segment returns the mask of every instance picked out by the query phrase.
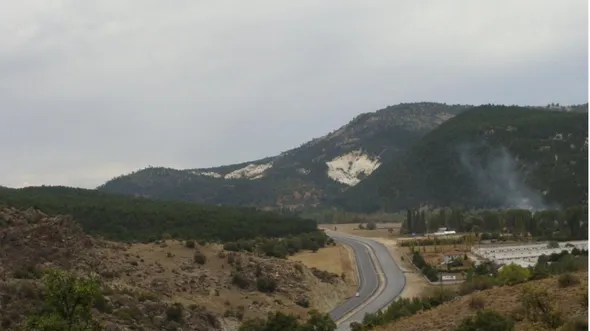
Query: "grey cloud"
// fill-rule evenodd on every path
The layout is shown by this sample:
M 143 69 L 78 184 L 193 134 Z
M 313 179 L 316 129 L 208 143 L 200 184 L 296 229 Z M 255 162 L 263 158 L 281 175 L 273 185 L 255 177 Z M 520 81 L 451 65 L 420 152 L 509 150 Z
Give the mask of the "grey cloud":
M 201 167 L 249 160 L 275 154 L 333 130 L 361 112 L 372 111 L 398 102 L 431 101 L 478 104 L 490 102 L 512 104 L 581 103 L 587 101 L 587 3 L 583 1 L 520 0 L 458 1 L 291 1 L 172 1 L 78 1 L 40 2 L 23 0 L 0 3 L 0 148 L 4 161 L 0 166 L 0 185 L 55 184 L 94 187 L 110 177 L 148 165 L 183 167 Z

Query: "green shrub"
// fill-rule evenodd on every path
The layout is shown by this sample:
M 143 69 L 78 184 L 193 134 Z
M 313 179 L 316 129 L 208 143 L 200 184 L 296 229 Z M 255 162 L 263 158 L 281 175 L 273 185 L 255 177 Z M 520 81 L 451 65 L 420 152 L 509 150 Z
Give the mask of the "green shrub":
M 203 265 L 206 263 L 207 259 L 205 255 L 201 252 L 195 252 L 194 257 L 194 262 L 198 264 Z
M 558 281 L 559 287 L 563 288 L 576 285 L 580 283 L 580 280 L 574 275 L 570 273 L 566 273 L 559 276 Z
M 562 326 L 559 330 L 560 331 L 587 331 L 588 329 L 588 319 L 584 317 L 577 317 L 570 320 Z
M 309 308 L 310 304 L 308 298 L 304 297 L 300 297 L 294 302 L 298 305 L 304 308 Z
M 183 323 L 183 308 L 181 304 L 179 303 L 174 303 L 174 304 L 166 308 L 166 319 L 169 321 L 174 321 L 179 323 Z
M 274 279 L 267 277 L 261 277 L 257 279 L 256 283 L 258 291 L 266 293 L 271 293 L 275 291 L 277 287 L 277 283 Z
M 250 281 L 243 273 L 239 272 L 234 272 L 232 275 L 232 283 L 242 289 L 246 289 L 250 286 L 251 282 Z
M 470 298 L 469 303 L 469 307 L 472 309 L 478 310 L 483 309 L 485 305 L 485 300 L 480 296 L 474 295 Z
M 515 326 L 514 321 L 509 318 L 502 315 L 492 310 L 485 309 L 477 312 L 475 317 L 469 317 L 463 320 L 458 327 L 453 330 L 455 331 L 513 331 Z
M 30 265 L 22 266 L 15 270 L 13 274 L 13 277 L 19 279 L 40 279 L 42 276 L 42 270 L 35 265 Z

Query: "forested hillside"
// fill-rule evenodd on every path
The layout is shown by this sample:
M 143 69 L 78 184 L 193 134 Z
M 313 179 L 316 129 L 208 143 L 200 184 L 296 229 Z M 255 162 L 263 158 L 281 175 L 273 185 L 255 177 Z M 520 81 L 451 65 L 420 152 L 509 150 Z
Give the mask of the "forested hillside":
M 588 112 L 570 112 L 488 105 L 474 108 L 458 115 L 442 124 L 408 149 L 405 154 L 397 160 L 384 164 L 367 179 L 349 190 L 336 200 L 336 204 L 348 210 L 369 212 L 381 209 L 392 211 L 426 205 L 444 206 L 459 205 L 470 207 L 543 209 L 547 207 L 564 207 L 587 203 L 588 157 Z
M 348 188 L 356 185 L 367 177 L 384 162 L 395 160 L 406 148 L 445 121 L 472 106 L 428 102 L 397 104 L 374 112 L 359 114 L 347 124 L 332 132 L 275 156 L 243 163 L 204 169 L 200 168 L 180 170 L 163 167 L 152 167 L 114 178 L 97 189 L 106 192 L 162 199 L 181 200 L 200 203 L 275 208 L 301 208 L 321 205 Z
M 176 201 L 161 201 L 104 193 L 93 190 L 78 189 L 63 187 L 33 187 L 21 189 L 0 188 L 0 204 L 25 209 L 32 207 L 50 214 L 71 214 L 82 226 L 84 231 L 92 235 L 99 235 L 109 239 L 126 241 L 145 240 L 153 240 L 165 237 L 227 241 L 260 237 L 280 237 L 318 231 L 314 221 L 247 208 L 208 206 Z M 11 220 L 0 216 L 0 224 L 10 224 Z

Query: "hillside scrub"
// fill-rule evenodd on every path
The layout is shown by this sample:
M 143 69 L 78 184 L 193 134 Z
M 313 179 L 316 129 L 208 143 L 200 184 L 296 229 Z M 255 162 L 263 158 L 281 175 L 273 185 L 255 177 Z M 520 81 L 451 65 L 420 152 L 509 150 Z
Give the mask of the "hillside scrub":
M 557 276 L 539 280 L 534 280 L 515 285 L 498 286 L 484 290 L 480 292 L 457 297 L 440 305 L 435 308 L 422 310 L 418 313 L 405 316 L 394 321 L 375 328 L 379 331 L 393 331 L 397 330 L 412 331 L 463 331 L 488 330 L 492 331 L 509 330 L 527 331 L 532 330 L 571 330 L 574 326 L 587 325 L 587 303 L 582 300 L 587 292 L 588 284 L 584 282 L 571 287 L 563 288 L 559 286 Z M 574 274 L 581 279 L 587 279 L 587 271 Z M 474 309 L 472 303 L 477 302 Z M 477 317 L 478 313 L 485 315 Z M 514 326 L 513 330 L 510 325 Z
M 576 251 L 575 255 L 564 252 L 547 257 L 541 257 L 536 267 L 532 268 L 524 268 L 513 264 L 504 266 L 500 271 L 491 263 L 480 265 L 472 270 L 475 275 L 468 276 L 468 280 L 459 287 L 459 294 L 464 296 L 476 291 L 484 291 L 500 286 L 512 286 L 523 283 L 528 283 L 539 278 L 535 271 L 545 266 L 549 262 L 553 262 L 544 277 L 548 277 L 550 272 L 555 275 L 565 272 L 557 280 L 559 287 L 566 287 L 579 285 L 579 280 L 569 272 L 587 270 L 586 251 Z M 362 331 L 371 330 L 381 325 L 385 325 L 405 317 L 413 315 L 420 311 L 425 311 L 436 307 L 455 298 L 454 293 L 447 291 L 438 293 L 422 299 L 399 299 L 387 307 L 386 311 L 366 315 L 362 323 L 353 323 L 350 328 L 354 331 Z M 454 331 L 487 330 L 493 331 L 500 330 L 514 330 L 514 321 L 510 318 L 488 310 L 483 311 L 480 316 L 480 310 L 486 308 L 486 295 L 477 294 L 470 296 L 467 305 L 472 311 L 477 311 L 478 315 L 464 319 L 459 327 Z M 553 328 L 563 324 L 563 321 L 558 313 L 554 311 L 547 298 L 548 294 L 544 292 L 534 291 L 527 287 L 522 292 L 521 299 L 526 318 L 534 322 L 541 322 Z M 583 302 L 583 294 L 578 301 Z M 416 251 L 414 256 L 421 257 Z M 562 279 L 567 276 L 567 281 Z
M 485 309 L 478 311 L 474 317 L 468 317 L 462 321 L 460 325 L 453 331 L 514 331 L 515 324 L 513 320 L 498 313 L 492 310 Z
M 49 214 L 70 214 L 80 223 L 85 232 L 91 235 L 99 235 L 107 239 L 123 241 L 153 241 L 166 237 L 181 239 L 200 239 L 212 241 L 234 241 L 240 239 L 250 239 L 258 237 L 281 237 L 317 231 L 317 226 L 314 221 L 262 211 L 250 208 L 208 206 L 176 201 L 164 201 L 110 194 L 90 190 L 61 187 L 33 187 L 21 189 L 0 188 L 0 204 L 25 209 L 32 206 Z M 9 221 L 0 219 L 0 226 L 7 225 Z
M 364 317 L 362 323 L 350 323 L 351 331 L 366 331 L 374 329 L 378 326 L 390 323 L 407 316 L 413 315 L 421 311 L 432 309 L 440 305 L 453 299 L 455 295 L 452 291 L 435 289 L 429 296 L 421 298 L 416 297 L 411 299 L 407 298 L 400 298 L 392 303 L 383 311 L 379 311 L 375 313 L 367 313 Z
M 30 315 L 42 316 L 46 311 L 43 301 L 46 297 L 43 283 L 46 268 L 58 268 L 78 277 L 97 274 L 101 283 L 100 293 L 95 296 L 92 305 L 92 316 L 108 330 L 138 329 L 147 330 L 176 330 L 180 328 L 198 331 L 224 330 L 226 324 L 236 327 L 241 320 L 265 316 L 268 311 L 280 310 L 302 316 L 311 308 L 326 312 L 350 295 L 350 288 L 337 276 L 320 274 L 300 263 L 276 258 L 268 258 L 245 252 L 226 252 L 217 244 L 196 245 L 194 249 L 186 248 L 186 241 L 164 240 L 151 243 L 120 243 L 92 237 L 82 231 L 80 224 L 68 216 L 48 216 L 39 211 L 31 209 L 22 211 L 12 208 L 0 207 L 0 219 L 11 224 L 0 228 L 0 237 L 3 243 L 0 252 L 0 330 L 15 330 Z M 204 256 L 204 266 L 194 260 L 195 256 Z
M 306 322 L 301 323 L 295 315 L 290 314 L 286 314 L 282 312 L 273 312 L 269 313 L 266 319 L 252 319 L 244 322 L 237 331 L 271 331 L 275 330 L 288 331 L 311 331 L 315 330 L 320 331 L 335 331 L 337 326 L 334 321 L 330 318 L 328 314 L 322 314 L 315 310 L 311 310 L 308 314 L 309 316 Z

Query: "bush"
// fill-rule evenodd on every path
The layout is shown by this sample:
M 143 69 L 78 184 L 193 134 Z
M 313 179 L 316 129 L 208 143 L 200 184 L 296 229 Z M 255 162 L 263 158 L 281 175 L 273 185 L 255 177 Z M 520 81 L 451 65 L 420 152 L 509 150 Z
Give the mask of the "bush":
M 298 305 L 304 308 L 309 308 L 310 304 L 309 300 L 305 297 L 300 297 L 294 302 Z
M 194 240 L 187 240 L 185 243 L 185 247 L 192 249 L 193 249 L 197 246 L 196 245 Z
M 474 276 L 471 281 L 466 281 L 460 285 L 459 294 L 462 295 L 466 295 L 473 292 L 478 291 L 486 290 L 498 285 L 498 281 L 494 278 L 489 276 Z
M 469 317 L 463 320 L 460 324 L 454 331 L 513 331 L 515 326 L 514 325 L 514 321 L 509 318 L 505 317 L 498 313 L 492 310 L 486 309 L 477 312 L 475 317 Z
M 509 285 L 513 285 L 525 282 L 531 277 L 531 273 L 529 269 L 521 267 L 515 264 L 510 264 L 504 266 L 498 275 L 499 280 L 502 284 Z
M 99 312 L 106 313 L 112 313 L 112 308 L 109 304 L 101 292 L 96 292 L 94 298 L 93 307 L 99 311 Z
M 42 274 L 42 270 L 36 266 L 34 265 L 25 265 L 27 266 L 22 266 L 15 270 L 13 276 L 18 279 L 37 279 L 41 278 Z
M 474 295 L 470 298 L 469 303 L 469 307 L 472 309 L 478 310 L 483 309 L 485 305 L 485 300 L 480 296 Z
M 205 255 L 201 252 L 196 252 L 194 255 L 194 262 L 200 264 L 200 265 L 204 265 L 206 263 L 207 259 Z
M 560 312 L 554 309 L 550 296 L 546 289 L 541 289 L 529 287 L 526 287 L 521 294 L 520 298 L 524 314 L 527 319 L 533 322 L 539 322 L 550 328 L 554 329 L 563 324 Z
M 46 291 L 45 300 L 45 307 L 47 308 L 42 314 L 30 316 L 27 320 L 27 330 L 64 330 L 67 325 L 73 330 L 92 329 L 100 329 L 100 325 L 98 321 L 94 320 L 91 312 L 96 299 L 100 297 L 100 281 L 98 277 L 86 278 L 80 278 L 73 274 L 59 270 L 48 270 L 44 279 L 44 283 Z M 78 303 L 73 306 L 72 303 Z
M 370 223 L 367 223 L 365 228 L 369 230 L 375 230 L 377 228 L 376 223 L 372 222 L 368 222 Z
M 558 284 L 560 285 L 558 286 L 563 288 L 576 285 L 580 283 L 579 279 L 574 275 L 570 273 L 564 273 L 566 274 L 562 274 L 558 279 Z
M 573 319 L 572 319 L 562 326 L 559 330 L 560 331 L 584 331 L 588 330 L 588 322 L 587 318 L 581 317 L 577 317 Z
M 184 322 L 183 321 L 183 308 L 181 304 L 180 303 L 176 303 L 171 306 L 169 306 L 166 310 L 166 319 L 169 321 L 174 321 L 180 323 Z
M 232 283 L 242 289 L 246 289 L 250 286 L 251 282 L 250 281 L 243 273 L 239 272 L 234 272 L 232 276 Z
M 431 309 L 451 300 L 456 295 L 451 291 L 444 289 L 434 288 L 423 298 L 415 298 L 411 299 L 405 298 L 400 298 L 392 303 L 383 311 L 379 311 L 375 313 L 367 313 L 364 318 L 362 324 L 350 325 L 351 330 L 356 330 L 363 331 L 370 330 L 378 326 L 395 321 L 403 317 L 413 315 L 420 311 Z
M 269 293 L 271 293 L 275 291 L 277 287 L 277 284 L 275 280 L 271 278 L 265 277 L 259 277 L 256 282 L 257 288 L 260 292 Z

